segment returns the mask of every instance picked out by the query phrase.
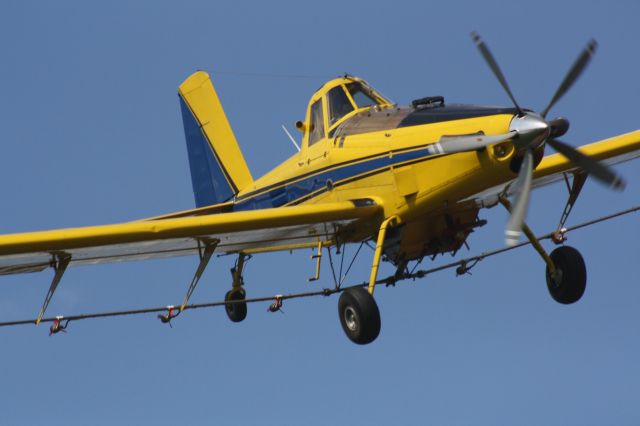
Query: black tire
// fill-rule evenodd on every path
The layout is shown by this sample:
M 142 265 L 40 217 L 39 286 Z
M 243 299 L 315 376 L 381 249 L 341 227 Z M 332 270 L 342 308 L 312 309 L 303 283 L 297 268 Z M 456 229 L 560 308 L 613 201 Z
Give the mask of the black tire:
M 247 314 L 247 306 L 246 302 L 239 303 L 225 304 L 225 310 L 229 319 L 233 322 L 241 322 L 246 318 Z M 225 297 L 225 301 L 233 301 L 245 299 L 246 294 L 245 294 L 244 290 L 231 290 L 226 293 Z
M 356 287 L 345 290 L 340 297 L 338 305 L 340 322 L 344 331 L 349 339 L 355 343 L 363 345 L 373 342 L 379 335 L 381 327 L 381 322 L 379 310 L 374 298 L 370 295 L 368 291 L 361 287 Z
M 547 286 L 550 294 L 555 301 L 562 304 L 571 304 L 576 302 L 583 296 L 586 286 L 587 275 L 584 260 L 579 251 L 572 247 L 568 246 L 562 246 L 555 249 L 550 255 L 559 274 L 558 279 L 553 280 L 547 267 L 546 274 Z

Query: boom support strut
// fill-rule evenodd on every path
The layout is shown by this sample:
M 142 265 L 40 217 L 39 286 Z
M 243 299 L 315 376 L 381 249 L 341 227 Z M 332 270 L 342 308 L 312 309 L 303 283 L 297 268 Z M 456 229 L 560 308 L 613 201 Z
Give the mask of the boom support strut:
M 187 305 L 191 296 L 193 293 L 212 255 L 220 241 L 216 239 L 214 240 L 210 240 L 204 241 L 204 249 L 201 254 L 200 258 L 200 262 L 188 289 L 183 302 L 180 307 L 180 312 L 182 312 Z
M 40 323 L 43 317 L 57 287 L 60 282 L 65 271 L 71 260 L 71 256 L 66 253 L 62 255 L 55 255 L 53 263 L 52 261 L 52 266 L 55 272 L 54 276 L 42 307 L 36 320 L 36 326 Z

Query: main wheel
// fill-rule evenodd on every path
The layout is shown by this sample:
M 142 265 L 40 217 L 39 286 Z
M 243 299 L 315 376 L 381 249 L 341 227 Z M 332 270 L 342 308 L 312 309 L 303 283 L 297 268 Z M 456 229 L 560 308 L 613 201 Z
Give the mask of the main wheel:
M 246 318 L 247 314 L 247 306 L 246 302 L 242 302 L 238 303 L 233 303 L 225 304 L 225 309 L 227 314 L 229 318 L 232 322 L 241 322 Z M 231 290 L 226 293 L 225 297 L 225 301 L 232 301 L 241 300 L 245 299 L 246 295 L 244 290 Z
M 585 264 L 582 255 L 575 248 L 568 246 L 562 246 L 555 249 L 550 256 L 556 268 L 556 277 L 551 277 L 548 267 L 546 270 L 546 277 L 548 289 L 553 299 L 557 302 L 563 304 L 571 304 L 577 302 L 582 296 L 586 288 L 586 282 L 587 276 Z
M 370 295 L 368 291 L 361 287 L 354 287 L 344 291 L 340 297 L 338 305 L 340 321 L 343 329 L 350 340 L 357 344 L 367 344 L 372 342 L 376 339 L 380 332 L 381 326 L 381 322 L 379 310 L 374 298 Z

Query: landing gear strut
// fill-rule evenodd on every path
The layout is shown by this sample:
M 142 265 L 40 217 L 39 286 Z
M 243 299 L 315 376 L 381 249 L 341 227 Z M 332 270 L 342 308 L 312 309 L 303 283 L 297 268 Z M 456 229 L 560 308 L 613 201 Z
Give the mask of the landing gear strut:
M 571 304 L 576 302 L 583 296 L 586 286 L 587 274 L 584 259 L 577 249 L 569 246 L 560 246 L 551 253 L 550 257 L 556 269 L 555 274 L 550 274 L 548 267 L 546 275 L 548 290 L 555 301 L 562 304 Z M 552 235 L 552 241 L 557 244 L 561 244 L 566 241 L 564 225 L 586 181 L 588 174 L 582 171 L 573 172 L 573 178 L 570 184 L 567 172 L 564 176 L 569 195 L 556 232 Z
M 557 248 L 549 255 L 541 245 L 539 241 L 527 225 L 523 222 L 522 229 L 532 245 L 546 263 L 546 279 L 549 292 L 552 298 L 557 302 L 563 304 L 571 304 L 576 302 L 585 294 L 587 274 L 584 259 L 577 249 L 570 246 L 561 246 Z M 511 206 L 509 202 L 506 198 L 501 197 L 500 201 L 509 211 Z M 567 211 L 570 211 L 570 207 L 566 208 L 559 229 L 563 225 L 568 215 Z M 562 235 L 562 241 L 564 241 L 564 235 Z M 572 205 L 575 200 L 570 203 Z
M 375 288 L 379 266 L 381 260 L 386 233 L 389 227 L 396 225 L 399 220 L 395 215 L 384 220 L 379 228 L 368 288 L 358 287 L 347 288 L 342 294 L 339 300 L 338 307 L 340 321 L 343 329 L 350 340 L 357 344 L 367 344 L 372 342 L 376 339 L 380 332 L 381 326 L 381 321 L 378 307 L 373 296 Z
M 232 289 L 227 292 L 225 296 L 225 301 L 232 301 L 235 303 L 229 303 L 225 304 L 225 310 L 229 319 L 233 322 L 241 322 L 247 317 L 247 306 L 246 302 L 236 302 L 238 301 L 246 299 L 246 293 L 243 287 L 244 282 L 242 275 L 246 257 L 246 255 L 241 253 L 239 256 L 235 266 L 231 269 L 232 281 Z

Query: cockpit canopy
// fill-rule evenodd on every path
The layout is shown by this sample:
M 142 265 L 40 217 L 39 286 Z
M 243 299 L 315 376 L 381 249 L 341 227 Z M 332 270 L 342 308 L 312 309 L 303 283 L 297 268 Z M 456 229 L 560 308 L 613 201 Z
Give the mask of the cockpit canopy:
M 311 146 L 328 135 L 330 137 L 339 125 L 358 112 L 373 107 L 385 107 L 393 104 L 376 91 L 364 80 L 350 76 L 346 76 L 328 82 L 315 93 L 311 99 L 307 117 L 305 137 L 307 141 L 307 146 Z

